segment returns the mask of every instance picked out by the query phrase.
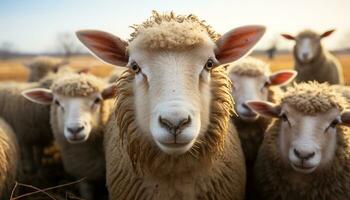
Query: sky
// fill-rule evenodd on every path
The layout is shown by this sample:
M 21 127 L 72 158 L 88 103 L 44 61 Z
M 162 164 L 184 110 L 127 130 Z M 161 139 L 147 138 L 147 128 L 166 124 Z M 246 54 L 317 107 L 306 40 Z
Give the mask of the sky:
M 163 12 L 173 11 L 179 14 L 194 14 L 205 20 L 218 32 L 222 34 L 231 29 L 239 26 L 251 24 L 261 24 L 267 26 L 267 32 L 263 39 L 257 46 L 261 49 L 266 48 L 276 39 L 280 48 L 292 48 L 292 42 L 283 39 L 279 36 L 280 32 L 295 34 L 306 28 L 310 28 L 321 33 L 332 28 L 338 29 L 332 36 L 324 40 L 325 47 L 332 49 L 350 47 L 346 40 L 345 36 L 350 37 L 350 0 L 130 0 L 126 1 L 112 0 L 95 1 L 87 0 L 0 0 L 0 43 L 7 42 L 13 43 L 16 50 L 26 52 L 42 52 L 53 51 L 56 47 L 57 33 L 68 32 L 72 34 L 79 29 L 98 29 L 110 32 L 127 40 L 132 30 L 129 26 L 133 24 L 141 23 L 150 16 L 152 10 Z

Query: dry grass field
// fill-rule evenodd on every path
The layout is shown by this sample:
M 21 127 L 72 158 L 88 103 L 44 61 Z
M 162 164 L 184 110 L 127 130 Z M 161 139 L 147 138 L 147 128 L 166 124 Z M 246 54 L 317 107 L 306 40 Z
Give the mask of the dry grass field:
M 20 59 L 0 60 L 0 81 L 12 80 L 19 81 L 25 81 L 28 74 L 28 69 L 22 64 L 29 60 L 28 58 L 24 59 L 22 58 L 18 58 Z M 91 72 L 96 75 L 102 77 L 106 77 L 112 71 L 113 67 L 107 65 L 96 59 L 91 56 L 80 56 L 78 57 L 74 57 L 70 59 L 70 62 L 73 67 L 79 69 L 87 67 L 91 68 Z M 260 55 L 255 57 L 260 58 L 267 62 L 271 65 L 273 71 L 284 69 L 291 69 L 293 65 L 292 55 L 288 54 L 283 55 L 277 55 L 276 59 L 270 60 L 265 56 Z M 350 84 L 350 54 L 342 54 L 337 56 L 339 59 L 343 66 L 344 76 L 346 83 Z

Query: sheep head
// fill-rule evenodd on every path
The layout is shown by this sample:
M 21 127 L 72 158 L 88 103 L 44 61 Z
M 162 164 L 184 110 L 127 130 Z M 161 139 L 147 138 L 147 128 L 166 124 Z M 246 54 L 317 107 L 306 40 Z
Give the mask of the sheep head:
M 296 59 L 300 62 L 304 64 L 311 63 L 314 59 L 314 58 L 318 56 L 322 50 L 321 41 L 322 39 L 331 35 L 335 30 L 336 29 L 332 29 L 330 30 L 323 32 L 325 33 L 319 34 L 310 30 L 305 30 L 301 32 L 295 37 L 291 35 L 287 34 L 282 34 L 283 37 L 289 40 L 293 40 L 295 41 L 294 52 Z
M 35 103 L 46 105 L 51 105 L 51 119 L 53 128 L 58 129 L 53 131 L 63 135 L 69 143 L 79 143 L 84 142 L 89 139 L 90 133 L 94 130 L 98 129 L 101 125 L 101 123 L 106 123 L 106 120 L 102 114 L 106 109 L 103 101 L 114 97 L 116 89 L 116 84 L 107 85 L 100 80 L 90 75 L 80 74 L 73 74 L 62 77 L 55 81 L 51 89 L 38 88 L 34 89 L 30 89 L 23 92 L 22 95 L 29 100 Z
M 253 101 L 247 102 L 247 105 L 256 112 L 266 117 L 280 119 L 276 123 L 279 136 L 278 148 L 282 159 L 292 167 L 295 171 L 303 173 L 310 173 L 318 169 L 329 166 L 329 163 L 333 160 L 337 146 L 337 136 L 343 131 L 339 125 L 349 125 L 350 119 L 349 111 L 344 110 L 346 103 L 342 96 L 331 89 L 328 85 L 315 83 L 303 83 L 290 88 L 283 98 L 281 104 L 274 104 L 262 101 Z
M 210 114 L 210 103 L 213 98 L 211 88 L 211 71 L 220 65 L 237 60 L 249 52 L 265 32 L 265 28 L 261 26 L 249 26 L 233 29 L 219 38 L 211 29 L 193 15 L 185 16 L 176 16 L 172 13 L 168 15 L 162 15 L 155 13 L 149 20 L 135 27 L 136 31 L 132 35 L 132 39 L 128 43 L 115 36 L 105 32 L 89 30 L 77 32 L 78 38 L 91 52 L 104 61 L 113 65 L 127 66 L 134 74 L 133 90 L 134 94 L 136 122 L 143 133 L 152 138 L 154 142 L 163 152 L 173 155 L 183 154 L 192 148 L 194 144 L 208 129 Z
M 238 115 L 242 120 L 249 121 L 253 121 L 257 120 L 259 116 L 248 107 L 245 102 L 254 100 L 267 101 L 269 96 L 271 96 L 269 88 L 273 86 L 277 86 L 279 87 L 287 84 L 294 79 L 297 73 L 293 70 L 281 70 L 275 73 L 271 73 L 268 65 L 262 61 L 251 57 L 248 57 L 229 65 L 227 70 L 232 83 L 232 95 L 234 99 L 235 103 L 235 109 Z

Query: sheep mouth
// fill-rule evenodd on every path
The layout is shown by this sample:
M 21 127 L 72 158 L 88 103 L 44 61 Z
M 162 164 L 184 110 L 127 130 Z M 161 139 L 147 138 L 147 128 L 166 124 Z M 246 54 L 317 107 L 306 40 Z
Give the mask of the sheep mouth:
M 67 140 L 71 143 L 81 143 L 86 141 L 87 140 L 87 136 L 83 135 L 78 135 L 80 136 L 76 135 L 74 135 L 67 138 Z
M 292 167 L 297 171 L 305 173 L 309 173 L 313 171 L 314 171 L 314 168 L 315 170 L 317 166 L 310 166 L 300 165 L 292 163 L 291 162 Z
M 184 143 L 170 142 L 172 143 L 164 142 L 159 142 L 160 144 L 168 148 L 182 148 L 188 145 L 189 144 L 191 143 Z

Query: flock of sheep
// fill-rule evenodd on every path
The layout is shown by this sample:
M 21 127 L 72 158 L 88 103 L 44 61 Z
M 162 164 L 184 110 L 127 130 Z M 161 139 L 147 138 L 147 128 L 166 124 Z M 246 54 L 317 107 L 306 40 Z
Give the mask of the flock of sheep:
M 84 71 L 75 71 L 66 63 L 56 59 L 44 57 L 34 59 L 28 66 L 32 70 L 27 83 L 5 82 L 0 84 L 0 177 L 0 200 L 9 200 L 16 181 L 36 186 L 36 181 L 59 184 L 65 176 L 73 180 L 84 179 L 79 182 L 78 193 L 83 199 L 180 199 L 184 200 L 197 199 L 336 199 L 341 200 L 350 198 L 350 130 L 345 126 L 350 125 L 350 110 L 347 110 L 349 90 L 343 83 L 342 69 L 335 57 L 322 47 L 321 39 L 330 35 L 333 30 L 320 34 L 307 30 L 295 36 L 283 34 L 285 38 L 295 41 L 294 54 L 295 70 L 284 70 L 272 73 L 267 63 L 252 57 L 245 57 L 266 32 L 263 26 L 245 26 L 233 29 L 221 36 L 203 21 L 192 15 L 185 16 L 153 12 L 152 16 L 141 24 L 133 26 L 134 31 L 127 42 L 109 33 L 95 30 L 77 31 L 77 37 L 95 56 L 110 64 L 128 68 L 122 74 L 115 72 L 107 80 L 96 77 Z M 62 174 L 47 173 L 47 165 L 43 161 L 48 148 L 56 146 L 58 151 L 50 162 L 60 163 L 63 167 Z

